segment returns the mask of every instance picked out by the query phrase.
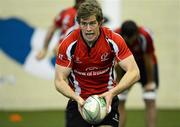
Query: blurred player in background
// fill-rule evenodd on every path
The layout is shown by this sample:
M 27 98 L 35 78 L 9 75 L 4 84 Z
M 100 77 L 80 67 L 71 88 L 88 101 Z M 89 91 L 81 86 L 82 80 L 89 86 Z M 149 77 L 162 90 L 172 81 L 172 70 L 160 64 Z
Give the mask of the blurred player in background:
M 59 28 L 60 32 L 60 40 L 62 40 L 63 39 L 65 34 L 68 29 L 75 25 L 75 20 L 77 12 L 77 10 L 79 6 L 84 0 L 75 0 L 75 5 L 72 7 L 66 9 L 62 11 L 56 16 L 54 21 L 50 28 L 49 29 L 47 34 L 45 38 L 44 46 L 43 47 L 38 53 L 36 57 L 39 60 L 43 59 L 47 54 L 48 50 L 48 47 L 51 40 L 53 36 L 57 29 L 58 30 Z M 57 44 L 54 49 L 54 53 L 56 54 L 58 49 L 58 45 L 60 44 Z
M 129 21 L 125 21 L 122 25 L 121 28 L 116 29 L 115 32 L 119 33 L 124 39 L 129 48 L 133 54 L 140 70 L 140 75 L 141 77 L 139 81 L 142 85 L 143 91 L 143 98 L 145 103 L 146 109 L 145 113 L 146 119 L 146 127 L 155 127 L 156 125 L 156 91 L 158 87 L 158 73 L 157 58 L 156 58 L 153 39 L 150 33 L 146 28 L 137 26 L 135 22 L 130 20 L 127 20 Z M 120 127 L 125 127 L 126 119 L 125 103 L 127 97 L 128 91 L 126 91 L 118 95 L 120 102 L 119 108 L 120 118 Z M 116 67 L 117 73 L 117 82 L 120 80 L 124 73 L 123 70 L 119 71 L 120 70 L 118 66 Z
M 107 107 L 107 112 L 110 106 L 112 107 L 110 112 L 100 124 L 93 126 L 105 125 L 108 127 L 118 127 L 118 109 L 119 101 L 117 97 L 118 94 L 131 86 L 133 83 L 139 79 L 139 70 L 137 66 L 133 56 L 131 52 L 128 48 L 122 37 L 114 32 L 107 28 L 102 26 L 103 21 L 103 17 L 102 10 L 99 4 L 94 0 L 87 0 L 82 3 L 78 9 L 77 14 L 77 20 L 79 24 L 79 28 L 71 32 L 60 44 L 58 53 L 56 61 L 55 72 L 55 84 L 56 88 L 60 93 L 69 98 L 68 104 L 66 108 L 66 127 L 92 127 L 92 125 L 86 122 L 82 117 L 80 113 L 85 99 L 92 95 L 98 95 L 106 99 Z M 118 63 L 126 72 L 120 82 L 117 85 L 114 78 L 114 66 L 117 59 Z

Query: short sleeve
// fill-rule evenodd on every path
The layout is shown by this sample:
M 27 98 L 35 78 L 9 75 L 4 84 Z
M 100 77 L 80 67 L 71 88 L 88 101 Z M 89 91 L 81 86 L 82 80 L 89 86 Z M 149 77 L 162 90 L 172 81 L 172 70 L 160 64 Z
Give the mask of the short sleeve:
M 131 51 L 130 50 L 126 44 L 124 40 L 120 35 L 116 34 L 114 38 L 114 42 L 116 43 L 118 50 L 114 50 L 116 51 L 116 56 L 119 61 L 120 61 L 126 58 L 131 55 L 132 55 Z
M 66 67 L 71 67 L 72 66 L 71 63 L 71 59 L 69 54 L 68 53 L 68 47 L 66 43 L 66 41 L 62 41 L 59 47 L 58 53 L 56 57 L 56 64 Z

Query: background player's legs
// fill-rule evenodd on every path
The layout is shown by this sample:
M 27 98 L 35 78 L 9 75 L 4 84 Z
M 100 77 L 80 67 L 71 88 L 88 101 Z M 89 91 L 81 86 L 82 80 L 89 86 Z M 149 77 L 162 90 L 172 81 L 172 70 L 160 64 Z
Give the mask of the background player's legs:
M 149 90 L 145 89 L 143 96 L 145 104 L 145 109 L 146 107 L 145 112 L 145 117 L 146 123 L 146 127 L 156 127 L 156 116 L 157 118 L 156 109 L 156 91 L 154 90 Z
M 145 105 L 145 119 L 146 127 L 156 127 L 156 83 L 152 82 L 153 83 L 149 83 L 144 86 L 143 87 L 143 97 Z
M 146 127 L 156 127 L 157 114 L 156 107 L 156 91 L 159 85 L 158 67 L 157 65 L 154 65 L 153 76 L 154 74 L 154 82 L 146 84 L 144 87 L 143 99 L 144 99 L 146 109 L 145 111 Z
M 118 108 L 120 116 L 119 119 L 119 127 L 125 127 L 126 123 L 127 116 L 126 112 L 125 103 L 127 101 L 123 100 L 122 101 L 121 100 Z
M 101 126 L 97 126 L 100 127 L 114 127 L 110 125 L 99 125 Z
M 125 127 L 126 123 L 127 116 L 125 104 L 126 102 L 128 91 L 129 90 L 125 91 L 122 93 L 118 95 L 119 101 L 118 112 L 119 110 L 119 127 Z
M 119 113 L 119 127 L 125 127 L 126 123 L 127 116 L 126 109 L 125 105 L 127 96 L 129 90 L 127 90 L 122 93 L 118 95 L 119 101 L 118 111 Z M 123 75 L 124 75 L 125 72 L 120 68 L 119 64 L 116 64 L 115 68 L 116 74 L 116 82 L 118 83 Z
M 156 105 L 155 100 L 150 100 L 146 99 L 144 100 L 145 102 L 146 108 L 145 112 L 146 122 L 146 127 L 156 127 Z

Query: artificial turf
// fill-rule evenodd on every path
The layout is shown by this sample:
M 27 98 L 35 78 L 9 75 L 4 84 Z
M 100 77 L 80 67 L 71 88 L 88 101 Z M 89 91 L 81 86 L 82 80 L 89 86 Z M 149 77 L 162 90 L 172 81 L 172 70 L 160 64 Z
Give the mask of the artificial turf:
M 64 111 L 60 110 L 46 111 L 4 111 L 0 110 L 0 127 L 63 127 L 65 126 L 64 115 Z M 162 110 L 158 110 L 158 116 L 157 123 L 157 127 L 180 127 L 180 109 L 167 110 L 163 109 L 164 110 L 160 109 Z M 145 126 L 144 119 L 144 111 L 142 110 L 128 110 L 127 113 L 128 114 L 127 125 L 126 127 L 143 127 Z

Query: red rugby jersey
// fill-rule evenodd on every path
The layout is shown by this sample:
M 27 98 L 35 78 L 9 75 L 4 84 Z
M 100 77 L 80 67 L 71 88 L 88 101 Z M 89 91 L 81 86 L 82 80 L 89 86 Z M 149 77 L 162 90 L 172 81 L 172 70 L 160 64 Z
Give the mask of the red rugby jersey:
M 143 54 L 146 53 L 152 55 L 152 60 L 154 64 L 157 64 L 157 57 L 156 59 L 154 44 L 152 35 L 148 29 L 144 27 L 139 27 L 138 30 L 139 34 L 139 38 L 136 40 L 130 45 L 128 45 L 129 48 L 133 54 L 137 62 L 138 64 L 138 62 L 142 62 L 143 58 Z M 118 28 L 114 31 L 119 34 L 121 33 L 121 29 L 119 28 Z
M 61 29 L 61 35 L 64 35 L 68 29 L 74 25 L 75 25 L 75 20 L 77 11 L 76 8 L 72 7 L 68 8 L 59 13 L 56 17 L 54 21 L 54 24 Z
M 63 66 L 72 68 L 72 71 L 69 76 L 68 81 L 69 79 L 69 84 L 74 91 L 81 96 L 81 97 L 86 98 L 91 95 L 96 94 L 100 94 L 114 87 L 115 84 L 113 71 L 115 62 L 115 60 L 122 60 L 133 54 L 131 52 L 120 35 L 113 32 L 107 28 L 103 27 L 101 29 L 101 33 L 98 39 L 91 49 L 84 41 L 81 35 L 80 29 L 78 29 L 74 31 L 63 40 L 60 45 L 59 50 L 56 61 L 56 64 Z

